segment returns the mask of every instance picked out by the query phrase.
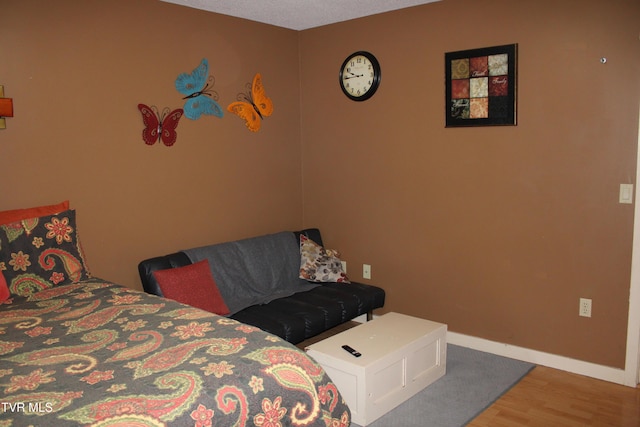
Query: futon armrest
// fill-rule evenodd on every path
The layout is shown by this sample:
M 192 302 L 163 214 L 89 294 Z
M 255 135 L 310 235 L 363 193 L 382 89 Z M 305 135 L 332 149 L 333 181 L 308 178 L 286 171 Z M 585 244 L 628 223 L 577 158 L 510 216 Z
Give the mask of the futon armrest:
M 175 253 L 158 257 L 150 258 L 139 263 L 138 268 L 144 291 L 148 293 L 160 296 L 163 296 L 161 289 L 153 274 L 154 271 L 167 269 L 185 266 L 191 264 L 191 262 L 187 255 L 183 252 L 177 252 Z

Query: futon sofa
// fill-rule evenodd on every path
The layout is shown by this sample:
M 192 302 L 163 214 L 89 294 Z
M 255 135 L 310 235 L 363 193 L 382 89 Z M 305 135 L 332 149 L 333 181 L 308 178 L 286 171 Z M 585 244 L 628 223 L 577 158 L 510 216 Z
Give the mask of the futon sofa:
M 349 281 L 338 265 L 340 261 L 331 251 L 324 249 L 320 232 L 316 227 L 294 232 L 283 232 L 195 248 L 148 259 L 140 262 L 138 268 L 143 287 L 147 293 L 164 296 L 161 284 L 157 279 L 167 272 L 171 273 L 205 262 L 212 276 L 216 292 L 225 311 L 218 313 L 246 324 L 252 325 L 280 337 L 294 345 L 366 313 L 368 321 L 374 309 L 383 307 L 385 300 L 385 291 L 377 286 Z M 305 271 L 305 256 L 310 253 L 319 255 L 319 259 L 326 263 Z M 188 275 L 178 281 L 178 287 L 189 286 L 194 281 Z M 301 257 L 301 241 L 315 245 Z

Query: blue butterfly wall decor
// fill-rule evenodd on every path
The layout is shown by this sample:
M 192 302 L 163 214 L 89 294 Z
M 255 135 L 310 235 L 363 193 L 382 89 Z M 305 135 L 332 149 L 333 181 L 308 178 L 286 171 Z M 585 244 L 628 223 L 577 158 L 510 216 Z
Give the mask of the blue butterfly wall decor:
M 183 73 L 178 76 L 175 82 L 175 86 L 178 91 L 185 96 L 182 98 L 186 100 L 184 107 L 184 114 L 188 119 L 195 120 L 200 118 L 203 114 L 223 117 L 223 110 L 216 101 L 217 95 L 212 89 L 214 80 L 212 76 L 208 77 L 209 69 L 208 59 L 204 58 L 199 65 L 190 73 Z

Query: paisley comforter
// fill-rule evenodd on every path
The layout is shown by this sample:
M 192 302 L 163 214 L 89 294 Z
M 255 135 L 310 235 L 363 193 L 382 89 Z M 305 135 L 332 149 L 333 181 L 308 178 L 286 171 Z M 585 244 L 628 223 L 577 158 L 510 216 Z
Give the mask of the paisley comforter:
M 94 278 L 41 291 L 29 297 L 14 297 L 0 304 L 0 427 L 35 426 L 248 426 L 313 426 L 336 427 L 350 425 L 349 410 L 334 385 L 320 366 L 298 349 L 277 337 L 239 322 L 98 279 Z

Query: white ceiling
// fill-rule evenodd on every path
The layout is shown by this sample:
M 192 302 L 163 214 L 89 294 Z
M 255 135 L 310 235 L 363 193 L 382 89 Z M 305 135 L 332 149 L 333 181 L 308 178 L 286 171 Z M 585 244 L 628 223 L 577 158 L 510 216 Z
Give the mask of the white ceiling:
M 301 30 L 390 11 L 433 2 L 440 0 L 161 0 L 167 2 L 260 22 L 296 30 Z

